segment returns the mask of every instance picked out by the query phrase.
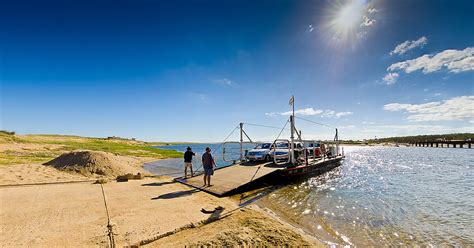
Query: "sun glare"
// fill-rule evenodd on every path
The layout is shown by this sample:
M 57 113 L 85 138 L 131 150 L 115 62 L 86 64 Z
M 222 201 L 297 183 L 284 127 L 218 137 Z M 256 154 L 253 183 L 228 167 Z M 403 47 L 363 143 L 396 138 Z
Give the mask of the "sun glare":
M 365 10 L 364 5 L 359 3 L 359 1 L 352 1 L 341 7 L 342 8 L 336 12 L 338 12 L 333 21 L 334 26 L 338 31 L 342 32 L 346 32 L 355 28 L 362 22 L 362 18 Z
M 375 21 L 371 18 L 370 20 L 369 5 L 365 0 L 343 0 L 339 1 L 335 1 L 330 5 L 326 11 L 325 19 L 323 25 L 327 33 L 327 37 L 332 44 L 335 40 L 339 43 L 351 42 L 360 38 L 365 34 L 368 26 L 372 25 Z

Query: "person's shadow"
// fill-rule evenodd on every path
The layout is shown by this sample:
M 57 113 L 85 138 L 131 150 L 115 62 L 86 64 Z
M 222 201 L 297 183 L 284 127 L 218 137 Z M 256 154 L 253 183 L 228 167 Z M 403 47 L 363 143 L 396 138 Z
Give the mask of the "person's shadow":
M 219 206 L 212 210 L 201 209 L 201 212 L 207 214 L 211 214 L 205 222 L 208 223 L 218 219 L 222 216 L 221 215 L 225 208 L 221 206 Z
M 191 189 L 193 190 L 178 191 L 161 195 L 150 199 L 153 199 L 151 200 L 165 199 L 169 199 L 181 197 L 188 196 L 192 194 L 201 191 L 197 189 Z

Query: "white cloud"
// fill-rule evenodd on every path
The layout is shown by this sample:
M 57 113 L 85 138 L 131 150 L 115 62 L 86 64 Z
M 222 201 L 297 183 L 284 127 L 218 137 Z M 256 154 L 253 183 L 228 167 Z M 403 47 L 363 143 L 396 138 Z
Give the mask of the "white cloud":
M 335 116 L 336 112 L 332 110 L 327 110 L 320 116 L 324 118 L 329 118 Z
M 410 41 L 408 40 L 396 46 L 394 50 L 390 52 L 390 55 L 397 54 L 401 55 L 402 54 L 406 53 L 408 51 L 418 47 L 422 47 L 427 44 L 428 40 L 427 38 L 423 36 L 424 37 L 418 38 L 420 39 Z
M 268 112 L 264 114 L 267 116 L 272 117 L 273 117 L 277 115 L 277 113 L 273 112 Z
M 307 31 L 309 32 L 313 32 L 314 30 L 314 28 L 312 24 L 311 23 L 308 27 Z
M 351 115 L 354 113 L 352 112 L 337 112 L 339 113 L 335 113 L 335 117 L 338 118 L 345 116 Z
M 352 112 L 338 112 L 331 110 L 325 110 L 323 114 L 320 116 L 323 118 L 340 118 L 346 116 L 351 115 L 354 113 Z
M 225 78 L 221 78 L 223 79 L 218 79 L 214 80 L 214 82 L 220 84 L 220 85 L 229 86 L 235 85 L 235 84 L 232 80 Z
M 363 16 L 363 20 L 361 24 L 359 25 L 367 27 L 372 25 L 376 22 L 375 21 L 374 19 L 371 19 L 367 16 Z
M 472 51 L 470 55 L 462 59 L 455 61 L 453 61 L 447 64 L 447 68 L 452 72 L 457 73 L 467 71 L 474 70 L 474 51 Z
M 408 115 L 407 119 L 413 121 L 438 121 L 461 120 L 474 120 L 474 96 L 459 96 L 461 97 L 456 97 L 440 102 L 432 102 L 421 104 L 408 104 L 392 103 L 384 105 L 384 109 L 388 111 L 405 111 Z
M 410 73 L 415 71 L 420 70 L 425 74 L 431 73 L 445 68 L 451 72 L 456 73 L 474 70 L 474 47 L 469 47 L 461 50 L 448 49 L 434 55 L 424 55 L 415 59 L 398 62 L 391 65 L 387 68 L 387 71 L 392 71 L 401 70 Z
M 311 107 L 310 108 L 306 108 L 297 110 L 295 110 L 295 114 L 299 115 L 310 116 L 314 116 L 318 115 L 323 118 L 340 118 L 346 116 L 352 115 L 354 113 L 349 111 L 343 112 L 337 112 L 333 110 L 327 110 L 315 109 Z M 285 112 L 278 113 L 272 112 L 265 113 L 266 117 L 267 116 L 273 117 L 277 115 L 288 116 L 292 114 L 292 111 L 287 111 Z
M 313 115 L 317 115 L 323 113 L 323 110 L 315 109 L 311 108 L 307 108 L 303 109 L 295 110 L 295 114 L 307 115 L 309 116 Z M 286 115 L 288 116 L 292 114 L 292 111 L 286 111 L 288 112 L 279 113 L 282 115 Z
M 353 125 L 345 125 L 347 126 L 341 126 L 337 128 L 339 129 L 353 129 L 356 127 Z
M 368 11 L 369 14 L 370 12 L 370 14 L 378 12 L 375 8 L 370 8 L 366 11 Z
M 399 76 L 399 74 L 395 72 L 391 73 L 386 74 L 383 78 L 383 81 L 385 81 L 387 85 L 391 85 L 395 84 Z

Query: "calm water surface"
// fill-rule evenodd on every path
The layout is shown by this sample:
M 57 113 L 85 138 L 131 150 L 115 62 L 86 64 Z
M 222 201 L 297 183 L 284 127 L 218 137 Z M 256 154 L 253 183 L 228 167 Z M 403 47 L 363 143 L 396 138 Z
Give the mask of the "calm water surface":
M 340 167 L 323 175 L 304 178 L 287 185 L 280 185 L 264 197 L 266 205 L 295 222 L 309 232 L 331 244 L 363 246 L 412 245 L 435 245 L 474 246 L 474 149 L 402 147 L 345 147 L 346 158 Z M 175 159 L 156 164 L 149 165 L 148 169 L 152 170 L 164 165 L 169 168 L 174 168 L 175 172 L 181 171 L 183 161 Z M 205 149 L 206 144 L 192 145 L 197 152 Z M 183 151 L 186 146 L 174 146 L 166 148 Z M 215 150 L 220 145 L 211 145 Z M 227 164 L 220 160 L 219 165 Z

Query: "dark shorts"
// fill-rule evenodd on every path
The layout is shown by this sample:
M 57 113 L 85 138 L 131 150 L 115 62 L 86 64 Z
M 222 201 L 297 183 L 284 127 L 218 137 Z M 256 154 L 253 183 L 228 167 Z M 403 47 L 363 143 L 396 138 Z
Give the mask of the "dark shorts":
M 210 168 L 212 169 L 204 169 L 204 175 L 209 176 L 210 176 L 214 174 L 214 169 Z

